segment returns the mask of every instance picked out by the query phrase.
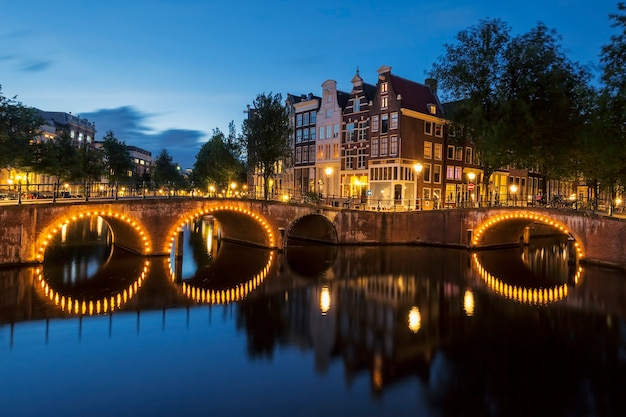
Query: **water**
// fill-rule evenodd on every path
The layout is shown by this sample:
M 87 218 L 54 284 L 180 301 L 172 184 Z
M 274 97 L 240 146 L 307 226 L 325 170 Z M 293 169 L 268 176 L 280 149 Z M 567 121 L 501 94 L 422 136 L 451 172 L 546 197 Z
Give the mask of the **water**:
M 0 270 L 0 414 L 10 416 L 62 415 L 67 416 L 185 416 L 220 415 L 255 416 L 511 416 L 624 416 L 626 378 L 626 282 L 622 272 L 569 264 L 566 244 L 557 240 L 536 241 L 529 247 L 475 253 L 441 248 L 407 247 L 329 247 L 290 242 L 284 254 L 202 237 L 214 234 L 206 224 L 193 227 L 197 234 L 187 233 L 183 259 L 143 259 L 113 248 L 109 233 L 99 224 L 74 225 L 51 246 L 42 267 Z

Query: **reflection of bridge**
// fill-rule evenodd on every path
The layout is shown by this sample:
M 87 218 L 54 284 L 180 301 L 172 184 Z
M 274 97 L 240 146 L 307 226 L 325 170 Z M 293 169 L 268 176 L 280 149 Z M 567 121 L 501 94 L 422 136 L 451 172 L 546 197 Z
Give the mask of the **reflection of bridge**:
M 229 239 L 272 249 L 282 248 L 287 237 L 337 244 L 417 244 L 480 248 L 484 247 L 517 244 L 527 235 L 564 234 L 576 245 L 579 259 L 624 267 L 626 263 L 625 241 L 626 237 L 626 220 L 571 210 L 523 208 L 494 208 L 400 212 L 377 212 L 348 210 L 332 207 L 291 204 L 253 200 L 235 200 L 192 198 L 174 198 L 169 199 L 148 199 L 77 202 L 73 204 L 43 204 L 0 207 L 0 217 L 2 224 L 0 254 L 0 264 L 16 264 L 40 262 L 51 235 L 61 232 L 66 224 L 82 217 L 99 216 L 105 219 L 112 228 L 115 244 L 142 255 L 165 255 L 170 253 L 178 232 L 184 223 L 198 217 L 210 215 L 216 217 L 222 228 L 222 236 Z

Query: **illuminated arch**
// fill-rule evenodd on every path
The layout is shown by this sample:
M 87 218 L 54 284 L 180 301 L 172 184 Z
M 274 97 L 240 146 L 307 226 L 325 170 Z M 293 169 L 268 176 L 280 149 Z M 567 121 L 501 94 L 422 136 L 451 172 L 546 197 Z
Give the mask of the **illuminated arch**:
M 182 294 L 186 297 L 198 303 L 205 304 L 226 304 L 239 301 L 245 298 L 261 284 L 266 278 L 269 272 L 274 259 L 274 252 L 269 253 L 268 261 L 261 271 L 247 281 L 230 288 L 217 290 L 215 289 L 208 289 L 191 285 L 184 282 L 179 288 Z M 175 281 L 175 275 L 171 265 L 171 261 L 169 261 L 170 280 Z
M 553 227 L 574 240 L 574 247 L 576 251 L 577 258 L 580 259 L 583 257 L 583 251 L 581 246 L 571 231 L 568 230 L 567 226 L 555 220 L 541 214 L 529 212 L 516 212 L 514 213 L 510 213 L 500 214 L 489 218 L 482 223 L 476 228 L 474 230 L 471 243 L 473 247 L 478 247 L 481 239 L 485 232 L 497 224 L 501 222 L 513 220 L 523 220 L 523 219 L 544 224 Z
M 150 254 L 152 250 L 152 246 L 150 238 L 144 227 L 136 221 L 123 213 L 111 210 L 105 211 L 93 210 L 95 211 L 88 211 L 75 213 L 63 216 L 54 221 L 40 233 L 35 246 L 35 256 L 38 263 L 43 262 L 45 251 L 55 234 L 59 233 L 62 229 L 70 223 L 93 217 L 102 217 L 110 225 L 111 231 L 114 237 L 112 242 L 116 243 L 115 234 L 119 232 L 112 223 L 121 222 L 131 229 L 133 229 L 135 244 L 142 250 L 144 255 Z
M 47 298 L 63 311 L 76 315 L 90 315 L 106 314 L 118 310 L 135 296 L 142 285 L 148 274 L 150 263 L 147 259 L 138 278 L 126 288 L 106 297 L 93 299 L 87 298 L 74 298 L 67 296 L 52 288 L 43 276 L 43 268 L 40 266 L 35 269 L 35 273 L 36 277 L 39 282 L 39 289 L 45 298 Z
M 569 291 L 567 284 L 563 284 L 549 288 L 529 288 L 505 283 L 500 279 L 493 275 L 482 266 L 478 259 L 478 254 L 474 253 L 472 256 L 474 266 L 479 275 L 486 285 L 497 294 L 509 299 L 525 304 L 540 305 L 544 305 L 558 301 L 566 297 Z M 582 267 L 578 267 L 574 279 L 575 286 L 579 283 L 582 271 Z
M 271 248 L 275 247 L 275 237 L 269 223 L 263 217 L 256 213 L 247 209 L 231 205 L 220 205 L 203 209 L 199 209 L 187 215 L 182 217 L 178 224 L 173 227 L 169 234 L 170 238 L 166 243 L 166 247 L 164 249 L 166 253 L 171 253 L 178 232 L 182 231 L 186 224 L 197 219 L 202 216 L 213 215 L 218 212 L 229 211 L 246 215 L 258 223 L 265 233 L 270 247 Z

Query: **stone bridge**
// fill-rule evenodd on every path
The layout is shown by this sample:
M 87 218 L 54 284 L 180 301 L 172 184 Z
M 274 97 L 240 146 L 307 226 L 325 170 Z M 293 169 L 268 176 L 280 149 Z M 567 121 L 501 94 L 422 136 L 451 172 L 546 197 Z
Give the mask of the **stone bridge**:
M 477 250 L 492 247 L 520 244 L 522 240 L 542 235 L 565 234 L 576 249 L 578 260 L 626 268 L 626 220 L 575 210 L 527 208 L 489 208 L 396 212 L 377 212 L 252 200 L 190 198 L 149 198 L 143 199 L 97 200 L 0 206 L 0 265 L 16 265 L 42 262 L 48 241 L 67 224 L 85 217 L 102 217 L 111 227 L 116 245 L 145 256 L 161 256 L 170 254 L 178 233 L 187 222 L 203 216 L 213 216 L 220 225 L 224 238 L 272 249 L 282 249 L 289 239 L 300 239 L 331 244 L 351 245 L 406 244 L 436 245 Z

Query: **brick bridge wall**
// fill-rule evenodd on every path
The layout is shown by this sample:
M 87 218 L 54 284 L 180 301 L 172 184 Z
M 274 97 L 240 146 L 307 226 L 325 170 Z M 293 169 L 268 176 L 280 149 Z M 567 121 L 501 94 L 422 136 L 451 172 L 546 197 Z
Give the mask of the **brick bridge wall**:
M 98 214 L 105 218 L 113 227 L 116 244 L 145 255 L 165 255 L 169 253 L 176 231 L 186 220 L 205 214 L 213 214 L 222 226 L 224 236 L 249 243 L 271 248 L 282 248 L 284 235 L 343 244 L 424 244 L 457 247 L 477 247 L 518 242 L 526 225 L 541 234 L 546 228 L 570 235 L 582 248 L 582 260 L 626 268 L 626 220 L 569 210 L 507 208 L 396 212 L 380 212 L 349 210 L 327 207 L 316 207 L 250 200 L 173 199 L 150 199 L 32 204 L 0 206 L 0 264 L 17 264 L 38 262 L 48 235 L 65 222 L 70 222 L 75 217 Z

